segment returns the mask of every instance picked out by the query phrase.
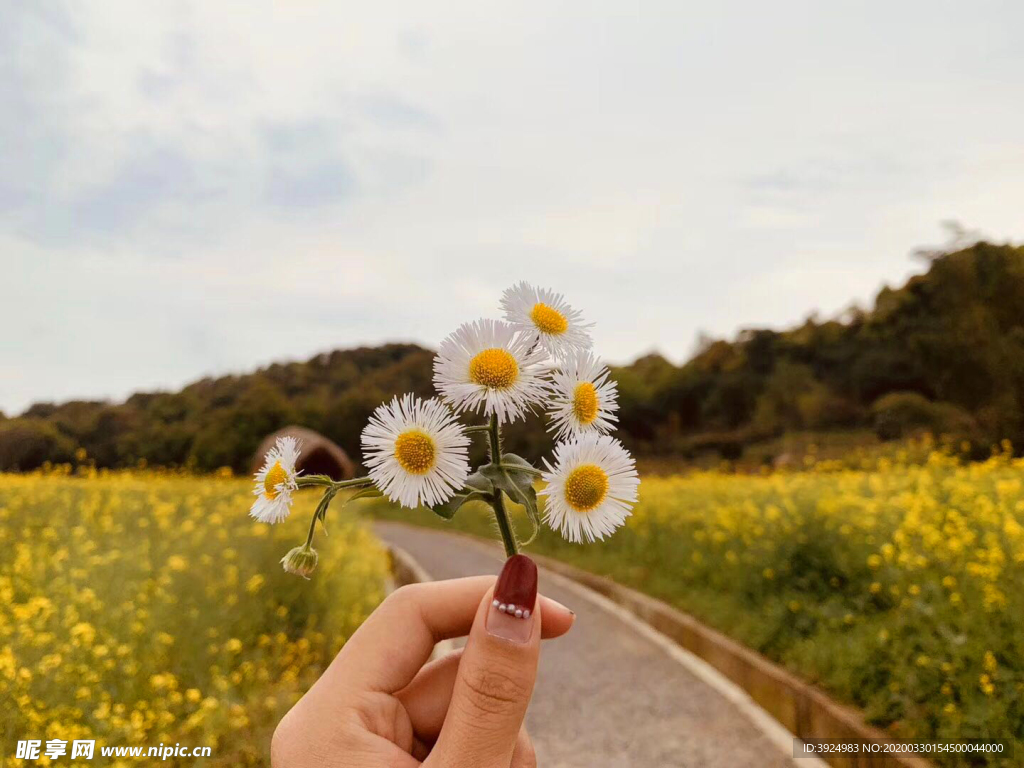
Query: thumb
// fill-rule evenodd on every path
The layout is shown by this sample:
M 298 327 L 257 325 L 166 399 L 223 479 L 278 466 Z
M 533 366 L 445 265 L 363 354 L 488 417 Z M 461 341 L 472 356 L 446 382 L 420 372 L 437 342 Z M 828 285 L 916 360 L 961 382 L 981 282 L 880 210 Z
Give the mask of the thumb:
M 507 560 L 493 590 L 485 595 L 479 607 L 459 667 L 447 714 L 436 744 L 424 766 L 435 768 L 508 768 L 533 690 L 539 657 L 541 630 L 541 612 L 536 610 L 538 574 L 536 564 L 524 555 L 515 555 Z

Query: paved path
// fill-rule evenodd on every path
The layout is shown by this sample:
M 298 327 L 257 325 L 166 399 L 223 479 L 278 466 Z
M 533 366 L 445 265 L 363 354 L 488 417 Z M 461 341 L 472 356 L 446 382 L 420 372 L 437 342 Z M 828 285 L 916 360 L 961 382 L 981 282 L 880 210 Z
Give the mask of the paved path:
M 798 765 L 719 692 L 698 677 L 656 643 L 622 619 L 541 568 L 540 589 L 545 594 L 571 607 L 578 614 L 575 627 L 565 638 L 545 642 L 538 682 L 527 718 L 527 725 L 537 747 L 540 767 L 547 768 L 771 768 Z M 437 580 L 477 574 L 498 574 L 503 554 L 444 533 L 379 522 L 374 528 L 382 538 L 407 550 Z

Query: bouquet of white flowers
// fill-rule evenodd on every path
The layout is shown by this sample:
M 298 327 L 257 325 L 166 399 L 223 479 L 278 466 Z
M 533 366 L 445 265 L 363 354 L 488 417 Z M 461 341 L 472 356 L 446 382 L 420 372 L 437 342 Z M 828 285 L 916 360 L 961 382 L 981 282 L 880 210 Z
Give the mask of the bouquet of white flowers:
M 323 488 L 323 495 L 313 514 L 306 543 L 288 553 L 282 561 L 286 571 L 309 577 L 318 562 L 313 543 L 317 521 L 323 521 L 331 502 L 341 491 L 352 491 L 346 500 L 384 496 L 406 508 L 425 506 L 441 517 L 451 519 L 465 502 L 478 499 L 491 507 L 508 557 L 534 539 L 543 517 L 534 481 L 543 479 L 544 521 L 571 542 L 595 541 L 609 535 L 624 522 L 637 498 L 639 480 L 633 458 L 618 440 L 608 435 L 616 420 L 617 391 L 607 369 L 591 351 L 590 324 L 558 294 L 522 282 L 505 291 L 501 299 L 504 321 L 482 319 L 463 325 L 443 341 L 434 362 L 434 382 L 441 399 L 422 400 L 408 393 L 376 408 L 362 434 L 363 460 L 368 476 L 338 482 L 322 475 L 302 475 L 296 468 L 301 448 L 293 437 L 280 438 L 256 475 L 251 516 L 273 524 L 289 516 L 294 494 L 304 487 Z M 533 415 L 538 408 L 546 410 L 556 441 L 552 458 L 541 471 L 520 456 L 502 451 L 502 425 Z M 520 543 L 505 508 L 505 496 L 525 508 L 534 530 L 525 542 Z M 486 436 L 489 444 L 489 462 L 472 470 L 467 451 L 473 435 Z M 483 415 L 487 423 L 466 426 L 457 419 L 463 412 Z

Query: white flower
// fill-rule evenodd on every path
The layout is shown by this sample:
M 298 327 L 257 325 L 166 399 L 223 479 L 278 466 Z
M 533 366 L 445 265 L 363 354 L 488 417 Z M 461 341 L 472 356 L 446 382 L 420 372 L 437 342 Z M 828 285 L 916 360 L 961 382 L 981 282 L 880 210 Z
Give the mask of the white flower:
M 362 433 L 363 462 L 369 470 L 369 475 L 375 484 L 388 498 L 404 507 L 414 508 L 421 504 L 435 506 L 443 503 L 464 487 L 469 471 L 467 454 L 469 438 L 450 410 L 436 398 L 424 401 L 407 394 L 377 408 Z
M 296 463 L 300 453 L 298 441 L 292 437 L 280 437 L 266 455 L 264 465 L 255 475 L 255 487 L 253 492 L 257 497 L 250 510 L 250 515 L 258 521 L 270 523 L 282 522 L 290 513 L 293 492 L 297 489 L 297 480 Z
M 617 417 L 614 412 L 618 409 L 616 383 L 609 380 L 609 371 L 592 353 L 575 351 L 566 357 L 558 368 L 552 373 L 551 393 L 548 406 L 548 414 L 552 421 L 551 430 L 557 430 L 555 439 L 560 440 L 591 431 L 607 432 L 614 428 Z
M 505 319 L 516 329 L 526 333 L 551 355 L 560 359 L 573 350 L 587 350 L 593 345 L 588 330 L 594 325 L 582 323 L 582 313 L 567 304 L 562 295 L 546 289 L 536 288 L 523 281 L 504 291 L 500 303 Z
M 482 319 L 472 323 L 464 324 L 442 342 L 434 363 L 434 382 L 438 391 L 458 412 L 469 410 L 497 415 L 498 422 L 516 421 L 544 398 L 546 382 L 542 365 L 545 360 L 543 351 L 535 347 L 531 337 L 516 333 L 510 325 L 498 321 Z
M 541 474 L 547 486 L 539 492 L 547 497 L 545 520 L 549 526 L 560 531 L 563 537 L 572 542 L 592 541 L 606 537 L 623 524 L 637 498 L 639 480 L 633 459 L 617 439 L 594 432 L 588 432 L 570 441 L 557 444 L 554 451 L 555 467 L 545 460 L 547 470 Z

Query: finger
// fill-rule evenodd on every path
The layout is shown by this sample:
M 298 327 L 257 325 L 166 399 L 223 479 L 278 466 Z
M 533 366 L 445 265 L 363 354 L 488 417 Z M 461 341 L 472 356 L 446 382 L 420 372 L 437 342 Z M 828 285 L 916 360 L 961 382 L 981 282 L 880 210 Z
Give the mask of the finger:
M 513 754 L 510 768 L 537 768 L 537 756 L 532 741 L 525 726 L 520 729 L 515 748 Z
M 448 709 L 463 649 L 458 649 L 425 665 L 407 686 L 395 694 L 402 703 L 408 714 L 416 737 L 433 742 L 438 737 Z M 555 602 L 541 596 L 540 603 L 543 616 L 542 629 L 542 639 L 560 636 L 570 629 L 575 619 L 575 614 L 571 612 L 567 614 L 561 610 L 561 604 L 555 604 L 560 608 L 556 610 L 550 605 Z M 549 620 L 556 626 L 551 627 Z
M 418 738 L 434 741 L 439 734 L 447 713 L 463 649 L 458 649 L 425 665 L 407 686 L 395 694 L 402 703 L 409 716 L 414 732 Z M 575 613 L 562 611 L 562 605 L 541 596 L 539 601 L 543 618 L 542 625 L 542 640 L 560 636 L 570 629 L 575 619 Z
M 427 661 L 437 641 L 467 635 L 481 597 L 494 585 L 494 577 L 482 576 L 410 585 L 393 592 L 352 636 L 321 679 L 326 685 L 392 693 L 405 687 Z M 542 611 L 551 622 L 550 637 L 558 637 L 571 627 L 576 615 L 558 602 L 544 598 L 540 603 Z
M 538 763 L 535 748 L 526 728 L 525 724 L 520 730 L 514 750 L 509 768 L 537 768 Z M 422 741 L 417 737 L 413 742 L 412 757 L 423 762 L 430 754 L 433 742 Z
M 507 768 L 510 764 L 534 685 L 539 657 L 542 616 L 536 609 L 537 569 L 533 561 L 522 554 L 508 559 L 493 592 L 487 594 L 481 602 L 465 649 L 459 664 L 448 713 L 434 749 L 426 764 L 450 765 L 458 759 L 477 768 Z
M 408 714 L 415 736 L 422 740 L 432 742 L 436 740 L 441 730 L 449 705 L 463 651 L 459 649 L 426 665 L 416 676 L 410 684 L 396 694 Z
M 345 718 L 308 704 L 304 697 L 284 718 L 275 729 L 271 743 L 271 765 L 275 768 L 308 768 L 312 766 L 343 765 L 373 766 L 386 765 L 390 768 L 419 768 L 421 759 L 411 755 L 408 747 L 404 749 L 393 740 L 374 733 L 361 722 L 356 724 Z
M 537 768 L 537 758 L 535 748 L 527 730 L 525 724 L 520 730 L 509 768 Z M 416 760 L 423 761 L 429 756 L 433 743 L 432 741 L 424 741 L 417 737 L 413 742 L 411 753 Z
M 414 738 L 411 750 L 411 757 L 420 762 L 424 761 L 429 755 L 432 744 L 424 742 L 417 738 Z

